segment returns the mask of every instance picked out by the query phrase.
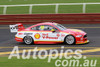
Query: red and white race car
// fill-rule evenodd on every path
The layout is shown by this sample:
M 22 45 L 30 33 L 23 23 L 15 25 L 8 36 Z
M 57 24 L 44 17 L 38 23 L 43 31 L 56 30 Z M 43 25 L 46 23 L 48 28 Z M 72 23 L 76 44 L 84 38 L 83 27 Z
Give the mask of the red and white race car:
M 60 24 L 51 22 L 46 22 L 44 23 L 40 23 L 32 26 L 25 29 L 23 25 L 20 23 L 19 23 L 15 25 L 10 25 L 10 31 L 13 32 L 17 32 L 17 34 L 15 36 L 15 40 L 19 42 L 24 42 L 26 44 L 33 44 L 31 43 L 38 44 L 55 44 L 65 42 L 65 43 L 70 45 L 75 44 L 84 44 L 89 42 L 89 40 L 87 40 L 87 33 L 84 32 L 84 31 L 76 29 L 68 29 Z M 18 29 L 16 29 L 16 26 L 18 26 Z

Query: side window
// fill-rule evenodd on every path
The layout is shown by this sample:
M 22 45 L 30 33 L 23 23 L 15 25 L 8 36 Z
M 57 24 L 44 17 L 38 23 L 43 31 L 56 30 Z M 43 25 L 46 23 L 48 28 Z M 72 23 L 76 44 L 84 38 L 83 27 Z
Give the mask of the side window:
M 41 26 L 37 26 L 30 29 L 35 30 L 40 30 L 47 31 L 51 31 L 51 29 L 53 29 L 57 30 L 57 29 L 49 25 L 39 25 Z
M 31 28 L 31 30 L 36 30 L 36 27 L 32 27 L 34 28 Z
M 37 26 L 30 29 L 33 30 L 41 30 L 39 29 L 40 27 L 41 26 Z
M 52 31 L 50 30 L 53 29 L 57 30 L 57 29 L 49 25 L 46 25 L 46 28 L 44 30 Z

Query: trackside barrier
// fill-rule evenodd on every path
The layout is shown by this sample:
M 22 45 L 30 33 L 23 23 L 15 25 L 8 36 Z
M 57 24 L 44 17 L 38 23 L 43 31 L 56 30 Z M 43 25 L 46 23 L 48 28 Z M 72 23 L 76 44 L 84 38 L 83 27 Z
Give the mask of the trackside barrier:
M 62 24 L 93 24 L 100 23 L 100 14 L 28 14 L 26 15 L 0 15 L 0 24 L 14 24 L 18 23 L 29 24 L 34 24 L 44 22 L 54 22 Z

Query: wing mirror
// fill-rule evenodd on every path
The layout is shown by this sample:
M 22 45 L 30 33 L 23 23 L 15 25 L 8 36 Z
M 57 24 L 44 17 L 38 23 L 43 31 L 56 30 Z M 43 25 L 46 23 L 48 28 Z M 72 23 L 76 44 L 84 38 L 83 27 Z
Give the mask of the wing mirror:
M 54 33 L 56 33 L 54 32 L 59 33 L 59 31 L 54 29 L 51 29 L 51 31 Z
M 53 33 L 56 32 L 55 29 L 51 29 L 51 30 Z

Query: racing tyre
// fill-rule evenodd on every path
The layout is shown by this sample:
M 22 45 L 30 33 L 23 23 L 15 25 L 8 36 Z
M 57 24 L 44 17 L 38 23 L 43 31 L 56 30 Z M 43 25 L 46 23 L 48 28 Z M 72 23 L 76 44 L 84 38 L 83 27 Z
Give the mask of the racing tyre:
M 75 37 L 71 35 L 69 35 L 65 37 L 65 42 L 66 44 L 71 45 L 75 44 Z
M 32 44 L 33 42 L 33 38 L 30 36 L 25 36 L 24 39 L 24 43 L 28 45 Z

